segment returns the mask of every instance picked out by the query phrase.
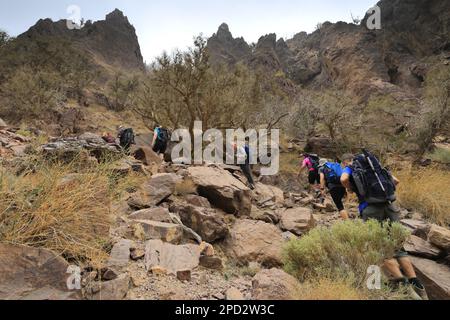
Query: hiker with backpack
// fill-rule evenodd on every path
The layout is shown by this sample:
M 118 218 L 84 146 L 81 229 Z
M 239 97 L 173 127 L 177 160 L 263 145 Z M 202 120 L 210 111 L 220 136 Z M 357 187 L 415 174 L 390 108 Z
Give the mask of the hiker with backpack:
M 237 158 L 237 162 L 240 167 L 242 172 L 245 176 L 248 182 L 248 185 L 252 191 L 253 190 L 255 189 L 255 183 L 252 175 L 250 163 L 250 148 L 249 143 L 247 138 L 245 144 L 245 145 L 241 147 L 239 147 L 237 143 L 233 144 L 234 149 L 236 153 Z
M 382 223 L 389 223 L 398 222 L 400 219 L 399 209 L 395 206 L 396 196 L 396 189 L 400 181 L 391 174 L 380 162 L 374 155 L 364 150 L 362 154 L 355 156 L 347 154 L 341 158 L 345 167 L 341 177 L 341 182 L 348 192 L 356 194 L 360 203 L 359 209 L 363 221 L 376 220 Z M 384 264 L 385 269 L 394 277 L 393 283 L 395 286 L 402 285 L 406 285 L 411 296 L 418 300 L 424 300 L 428 299 L 424 286 L 417 277 L 413 266 L 406 251 L 400 250 L 393 259 L 386 260 Z
M 300 178 L 301 174 L 304 170 L 308 170 L 308 181 L 309 183 L 317 193 L 317 196 L 320 196 L 320 182 L 319 167 L 320 159 L 317 155 L 313 154 L 308 154 L 306 153 L 302 155 L 303 159 L 302 163 L 298 177 Z
M 120 126 L 118 129 L 118 138 L 120 142 L 120 147 L 128 154 L 132 145 L 135 144 L 135 136 L 134 132 L 132 128 L 125 128 L 124 126 Z
M 155 128 L 154 133 L 152 144 L 153 151 L 159 155 L 159 154 L 163 154 L 166 152 L 170 138 L 170 135 L 169 130 L 159 125 L 158 124 Z
M 345 187 L 341 183 L 341 178 L 343 171 L 340 163 L 334 162 L 330 162 L 326 161 L 322 163 L 319 169 L 321 190 L 323 198 L 325 195 L 325 190 L 328 188 L 330 194 L 343 220 L 349 220 L 349 215 L 344 206 L 343 200 L 346 196 L 347 192 Z

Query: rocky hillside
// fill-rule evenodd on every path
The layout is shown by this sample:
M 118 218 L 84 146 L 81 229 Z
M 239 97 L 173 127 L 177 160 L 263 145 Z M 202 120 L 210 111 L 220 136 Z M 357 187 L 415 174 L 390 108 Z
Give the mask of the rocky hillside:
M 287 40 L 277 38 L 275 34 L 263 35 L 253 49 L 242 38 L 234 39 L 227 26 L 223 24 L 211 38 L 208 44 L 213 62 L 229 63 L 243 62 L 255 67 L 274 72 L 283 71 L 290 80 L 307 87 L 318 88 L 332 84 L 349 90 L 360 98 L 367 98 L 371 93 L 393 94 L 400 97 L 410 97 L 415 95 L 426 77 L 431 65 L 443 62 L 450 63 L 450 5 L 449 1 L 429 0 L 406 1 L 398 0 L 383 0 L 378 3 L 381 9 L 382 29 L 371 31 L 366 28 L 367 17 L 358 25 L 340 22 L 336 23 L 325 22 L 314 32 L 310 34 L 302 32 Z
M 83 50 L 91 55 L 97 63 L 126 69 L 143 70 L 144 64 L 137 36 L 134 28 L 130 23 L 122 11 L 117 9 L 107 15 L 105 20 L 94 22 L 88 20 L 83 28 L 71 30 L 67 28 L 67 21 L 65 20 L 54 22 L 50 19 L 39 20 L 36 24 L 24 33 L 18 36 L 18 39 L 26 39 L 35 40 L 44 37 L 48 39 L 57 38 L 68 40 L 73 43 L 78 48 Z
M 328 197 L 323 204 L 308 192 L 295 192 L 259 182 L 254 192 L 245 185 L 245 179 L 237 166 L 197 166 L 175 165 L 163 162 L 142 139 L 137 139 L 138 145 L 132 148 L 132 157 L 121 156 L 115 145 L 107 144 L 100 137 L 91 133 L 69 138 L 55 138 L 45 145 L 31 146 L 29 141 L 5 126 L 0 131 L 2 143 L 22 147 L 23 151 L 14 153 L 14 158 L 3 163 L 7 168 L 15 168 L 14 163 L 25 161 L 29 155 L 42 154 L 46 159 L 55 157 L 71 162 L 76 154 L 87 151 L 86 165 L 79 168 L 73 167 L 69 174 L 56 178 L 54 191 L 62 190 L 66 193 L 88 185 L 79 185 L 86 173 L 82 167 L 100 168 L 99 160 L 106 154 L 116 155 L 117 161 L 111 169 L 117 179 L 139 175 L 142 184 L 133 188 L 128 187 L 125 193 L 98 212 L 101 221 L 93 221 L 92 232 L 104 235 L 107 243 L 103 248 L 107 254 L 101 265 L 94 265 L 88 260 L 75 260 L 70 253 L 74 248 L 66 247 L 60 256 L 43 246 L 29 242 L 27 246 L 19 245 L 14 241 L 0 241 L 0 299 L 75 299 L 108 300 L 136 299 L 149 300 L 262 300 L 272 299 L 289 300 L 299 299 L 302 285 L 297 279 L 283 271 L 284 260 L 282 250 L 290 239 L 301 239 L 317 227 L 331 228 L 339 222 L 339 215 Z M 450 232 L 447 228 L 438 226 L 425 221 L 419 212 L 403 209 L 401 224 L 412 232 L 404 248 L 413 256 L 412 261 L 420 277 L 426 285 L 431 299 L 450 299 L 450 270 L 449 266 Z M 67 231 L 72 236 L 73 222 L 59 221 L 55 213 L 53 217 L 59 228 L 70 227 Z M 81 275 L 80 289 L 68 290 L 67 283 L 76 284 L 75 274 Z M 357 203 L 347 203 L 352 214 L 357 215 Z M 11 216 L 20 206 L 7 209 Z M 25 211 L 39 220 L 38 212 Z M 8 224 L 4 224 L 0 234 L 6 234 Z M 34 190 L 33 197 L 39 197 L 39 190 Z M 34 210 L 30 202 L 26 210 Z M 70 240 L 71 236 L 64 233 L 64 238 Z M 81 245 L 76 238 L 74 246 Z M 338 292 L 345 299 L 345 292 Z

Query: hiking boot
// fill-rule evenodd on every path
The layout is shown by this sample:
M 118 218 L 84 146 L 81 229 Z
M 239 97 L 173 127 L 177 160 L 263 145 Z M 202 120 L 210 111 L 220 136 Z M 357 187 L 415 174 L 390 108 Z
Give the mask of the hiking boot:
M 412 278 L 414 279 L 410 279 L 409 282 L 412 287 L 416 293 L 420 296 L 422 300 L 429 300 L 429 298 L 425 288 L 421 282 L 416 278 Z
M 410 299 L 418 301 L 422 300 L 421 296 L 415 291 L 414 287 L 410 284 L 409 280 L 405 278 L 400 278 L 402 279 L 397 279 L 389 281 L 389 286 L 392 290 L 396 291 L 405 292 L 408 296 Z
M 406 287 L 408 296 L 413 300 L 418 301 L 419 301 L 423 300 L 421 296 L 416 292 L 416 288 L 412 285 L 409 285 Z

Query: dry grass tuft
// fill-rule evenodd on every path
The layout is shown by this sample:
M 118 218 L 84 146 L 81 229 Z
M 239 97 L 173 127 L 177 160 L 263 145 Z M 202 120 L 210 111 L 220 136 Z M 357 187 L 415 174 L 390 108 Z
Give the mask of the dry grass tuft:
M 339 300 L 343 301 L 366 300 L 370 300 L 367 292 L 358 289 L 352 286 L 348 281 L 344 280 L 331 280 L 327 278 L 320 278 L 316 280 L 308 282 L 302 284 L 300 289 L 296 296 L 298 300 L 305 300 L 310 301 L 321 300 L 334 301 Z
M 415 168 L 401 171 L 396 174 L 401 181 L 398 192 L 399 202 L 403 207 L 419 211 L 431 222 L 444 226 L 450 225 L 450 171 L 440 169 L 433 167 L 421 169 Z
M 93 266 L 100 266 L 102 262 L 107 256 L 107 247 L 109 235 L 109 230 L 112 220 L 110 209 L 111 202 L 119 196 L 122 189 L 129 186 L 130 182 L 124 181 L 115 176 L 107 163 L 90 167 L 81 167 L 76 161 L 68 164 L 41 162 L 30 166 L 33 170 L 27 170 L 17 176 L 4 169 L 0 169 L 0 241 L 50 249 L 70 260 L 83 261 L 87 260 Z

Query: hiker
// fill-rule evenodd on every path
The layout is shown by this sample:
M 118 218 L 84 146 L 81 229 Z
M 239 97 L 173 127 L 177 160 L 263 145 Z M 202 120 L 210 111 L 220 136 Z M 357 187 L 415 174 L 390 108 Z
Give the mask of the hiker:
M 344 206 L 343 200 L 346 196 L 346 189 L 341 183 L 341 178 L 343 171 L 340 163 L 335 162 L 321 161 L 319 170 L 320 178 L 320 182 L 322 197 L 325 197 L 325 192 L 327 188 L 343 220 L 349 220 L 349 215 Z
M 347 154 L 342 157 L 343 164 L 345 168 L 342 173 L 341 180 L 342 185 L 346 188 L 349 193 L 356 193 L 360 204 L 359 209 L 362 219 L 366 221 L 373 219 L 383 223 L 389 223 L 398 222 L 400 218 L 399 210 L 394 203 L 396 199 L 396 188 L 400 181 L 396 178 L 386 169 L 381 164 L 377 158 L 365 150 L 364 153 L 355 157 L 353 154 Z M 408 291 L 414 298 L 424 300 L 428 299 L 424 286 L 418 279 L 407 252 L 402 249 L 397 253 L 393 259 L 386 260 L 383 267 L 392 275 L 394 279 L 392 283 L 397 286 L 404 285 L 408 287 Z
M 168 130 L 159 125 L 158 124 L 155 128 L 154 133 L 152 144 L 153 151 L 159 155 L 159 154 L 163 154 L 166 152 L 169 140 L 170 140 L 170 134 Z
M 116 142 L 116 138 L 109 132 L 104 132 L 102 136 L 102 138 L 106 143 L 111 144 L 115 144 Z
M 302 172 L 307 169 L 308 171 L 308 181 L 309 183 L 317 194 L 318 198 L 321 194 L 320 190 L 320 185 L 319 164 L 320 160 L 318 156 L 313 154 L 308 154 L 306 153 L 302 155 L 303 159 L 299 174 L 298 173 L 298 178 L 300 178 Z
M 126 128 L 123 126 L 119 126 L 118 131 L 118 140 L 119 138 L 121 148 L 127 153 L 129 153 L 131 146 L 131 145 L 135 144 L 135 137 L 134 132 L 132 128 Z
M 250 148 L 247 139 L 246 142 L 244 146 L 240 147 L 235 143 L 233 146 L 237 156 L 237 162 L 248 181 L 248 184 L 251 190 L 255 190 L 255 184 L 252 176 L 250 162 Z

